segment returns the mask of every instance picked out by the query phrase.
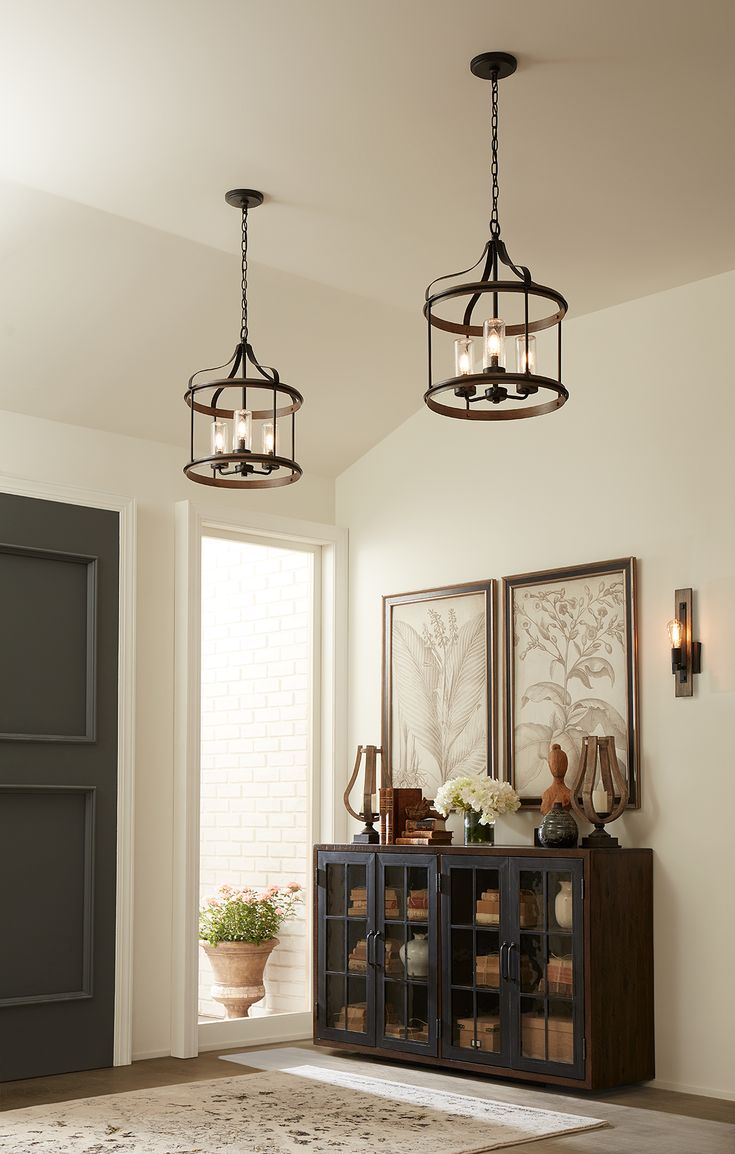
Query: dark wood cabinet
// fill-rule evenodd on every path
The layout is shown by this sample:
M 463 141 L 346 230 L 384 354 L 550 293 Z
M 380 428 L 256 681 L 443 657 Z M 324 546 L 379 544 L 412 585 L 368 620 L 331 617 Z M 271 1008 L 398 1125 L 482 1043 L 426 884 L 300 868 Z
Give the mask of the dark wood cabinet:
M 597 1089 L 654 1077 L 652 906 L 652 854 L 650 850 L 545 850 L 510 847 L 447 847 L 437 851 L 397 846 L 317 846 L 316 853 L 314 1038 L 317 1044 L 354 1049 L 489 1074 Z

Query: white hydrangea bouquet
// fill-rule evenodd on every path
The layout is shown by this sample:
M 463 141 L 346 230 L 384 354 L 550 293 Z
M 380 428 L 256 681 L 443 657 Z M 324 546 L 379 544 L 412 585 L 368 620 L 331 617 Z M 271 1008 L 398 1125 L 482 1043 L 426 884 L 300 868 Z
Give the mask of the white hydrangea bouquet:
M 457 810 L 467 813 L 471 811 L 480 814 L 479 825 L 491 825 L 499 815 L 517 811 L 520 806 L 519 796 L 509 783 L 498 781 L 489 777 L 463 776 L 448 780 L 439 789 L 434 800 L 434 808 L 445 817 L 451 812 Z

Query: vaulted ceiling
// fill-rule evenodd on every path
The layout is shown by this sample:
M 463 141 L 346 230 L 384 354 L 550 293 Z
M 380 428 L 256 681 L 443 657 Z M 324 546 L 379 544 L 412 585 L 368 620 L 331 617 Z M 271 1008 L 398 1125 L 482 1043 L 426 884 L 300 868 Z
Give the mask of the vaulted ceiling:
M 471 56 L 494 47 L 519 56 L 519 71 L 501 85 L 501 223 L 512 255 L 569 297 L 571 317 L 735 267 L 735 154 L 728 122 L 735 102 L 735 7 L 730 0 L 618 0 L 614 3 L 569 0 L 186 0 L 0 0 L 0 407 L 183 445 L 186 437 L 185 379 L 194 369 L 226 360 L 238 336 L 238 221 L 222 194 L 238 184 L 262 188 L 269 200 L 251 219 L 252 334 L 257 353 L 306 395 L 300 440 L 305 470 L 334 476 L 419 407 L 426 382 L 421 307 L 426 282 L 476 260 L 487 235 L 489 90 L 467 70 Z

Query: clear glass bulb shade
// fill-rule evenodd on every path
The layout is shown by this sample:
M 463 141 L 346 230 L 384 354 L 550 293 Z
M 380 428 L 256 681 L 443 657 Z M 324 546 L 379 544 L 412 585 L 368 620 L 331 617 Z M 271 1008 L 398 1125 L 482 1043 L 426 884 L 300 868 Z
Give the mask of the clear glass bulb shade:
M 536 369 L 536 339 L 533 334 L 529 334 L 527 339 L 524 333 L 516 337 L 516 365 L 518 373 L 535 373 Z
M 245 409 L 239 409 L 234 411 L 233 418 L 232 441 L 232 448 L 233 452 L 237 452 L 250 451 L 252 446 L 252 416 L 251 412 Z
M 265 421 L 262 426 L 262 454 L 273 454 L 275 450 L 275 440 L 274 425 L 272 421 Z
M 667 623 L 667 628 L 670 640 L 671 647 L 676 649 L 681 648 L 683 636 L 683 625 L 678 619 L 674 618 Z
M 469 337 L 460 337 L 454 341 L 455 365 L 455 375 L 469 375 L 475 372 L 475 348 L 473 339 Z
M 504 369 L 506 364 L 505 338 L 506 326 L 502 319 L 495 317 L 486 320 L 483 325 L 483 369 Z
M 227 422 L 223 420 L 213 420 L 211 427 L 211 455 L 219 455 L 227 452 L 228 431 L 227 426 Z

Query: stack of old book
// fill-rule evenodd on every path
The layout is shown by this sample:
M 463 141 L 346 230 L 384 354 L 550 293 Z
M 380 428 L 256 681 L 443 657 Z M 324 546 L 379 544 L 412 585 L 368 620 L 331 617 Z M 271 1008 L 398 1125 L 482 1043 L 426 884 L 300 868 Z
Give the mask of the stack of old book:
M 366 1019 L 367 1007 L 366 1003 L 354 1003 L 341 1008 L 335 1017 L 333 1024 L 334 1028 L 353 1032 L 366 1033 Z
M 452 833 L 446 830 L 444 818 L 427 817 L 422 819 L 406 819 L 402 835 L 395 838 L 395 844 L 404 845 L 450 845 L 452 840 Z
M 407 920 L 420 921 L 426 922 L 428 914 L 428 889 L 414 889 L 409 891 L 407 906 Z
M 573 995 L 573 960 L 571 956 L 558 957 L 552 954 L 546 965 L 546 976 L 545 989 L 548 994 L 565 996 L 569 997 Z
M 499 953 L 493 953 L 485 955 L 477 955 L 475 960 L 476 962 L 476 970 L 475 981 L 477 986 L 493 988 L 498 988 L 500 984 L 499 959 Z
M 367 887 L 355 887 L 350 890 L 350 904 L 348 908 L 348 916 L 359 917 L 367 917 L 368 912 L 367 903 Z
M 388 920 L 393 920 L 401 917 L 400 891 L 396 888 L 386 887 L 384 893 L 384 917 Z
M 478 924 L 498 925 L 500 918 L 500 895 L 498 890 L 485 890 L 476 903 L 476 912 L 475 919 Z
M 348 970 L 352 972 L 362 973 L 366 973 L 368 968 L 367 949 L 367 943 L 366 938 L 358 941 L 349 956 L 348 963 Z

